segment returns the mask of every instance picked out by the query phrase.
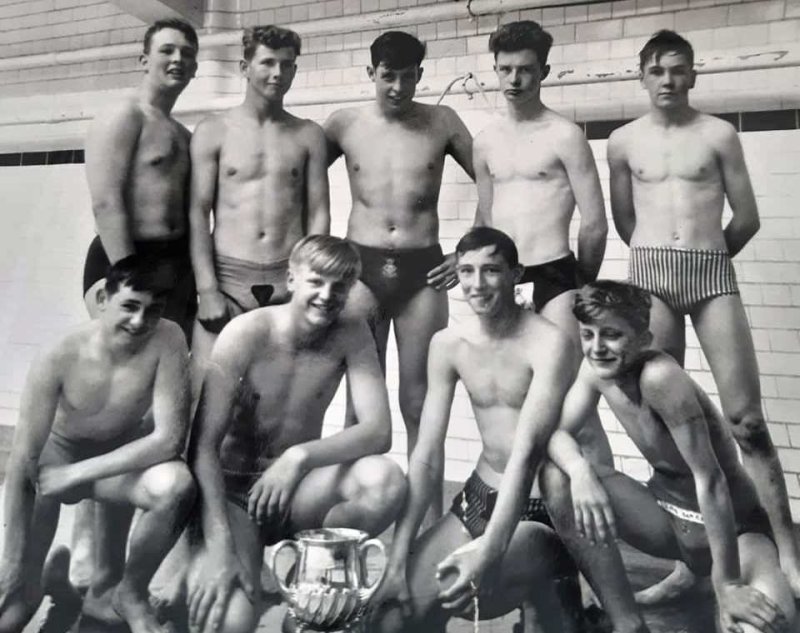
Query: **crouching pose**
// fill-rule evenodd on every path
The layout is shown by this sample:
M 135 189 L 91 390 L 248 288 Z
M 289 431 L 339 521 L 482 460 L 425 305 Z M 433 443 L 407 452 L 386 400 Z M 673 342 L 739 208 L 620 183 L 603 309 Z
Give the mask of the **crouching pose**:
M 375 600 L 379 603 L 373 631 L 444 631 L 450 616 L 472 610 L 477 600 L 480 617 L 492 618 L 506 613 L 527 599 L 533 599 L 543 630 L 561 633 L 574 630 L 574 622 L 565 614 L 557 586 L 571 586 L 576 612 L 581 607 L 575 568 L 555 533 L 543 503 L 536 494 L 529 497 L 535 472 L 556 424 L 572 373 L 569 338 L 543 317 L 515 305 L 514 288 L 522 272 L 515 245 L 509 237 L 496 229 L 478 226 L 465 235 L 456 246 L 457 274 L 465 296 L 478 319 L 439 331 L 432 339 L 428 360 L 428 388 L 422 414 L 419 438 L 411 456 L 408 473 L 409 495 L 404 514 L 398 525 L 389 558 L 387 576 Z M 460 379 L 469 394 L 482 442 L 482 454 L 461 492 L 454 498 L 450 511 L 415 541 L 415 535 L 443 471 L 445 439 L 455 387 Z M 479 566 L 496 552 L 500 563 L 493 580 L 481 586 Z
M 155 633 L 161 631 L 149 606 L 148 585 L 158 565 L 178 537 L 195 497 L 194 483 L 186 464 L 179 459 L 188 427 L 188 349 L 180 326 L 161 318 L 168 288 L 154 267 L 130 255 L 109 268 L 104 288 L 97 291 L 99 317 L 67 336 L 32 365 L 23 392 L 21 410 L 7 472 L 5 491 L 5 538 L 0 570 L 0 633 L 21 632 L 42 599 L 42 567 L 57 526 L 61 503 L 74 503 L 87 497 L 105 502 L 98 507 L 98 543 L 110 558 L 124 560 L 127 543 L 129 551 L 122 579 L 93 577 L 85 608 L 123 618 L 133 633 Z M 144 510 L 127 542 L 127 529 L 134 507 Z M 152 409 L 153 429 L 142 428 L 142 419 Z
M 620 282 L 602 281 L 586 285 L 576 297 L 574 311 L 580 323 L 584 362 L 564 404 L 561 426 L 550 441 L 549 454 L 554 463 L 543 470 L 543 486 L 556 528 L 603 601 L 618 631 L 645 630 L 635 608 L 613 536 L 617 534 L 632 546 L 654 556 L 682 560 L 697 575 L 711 576 L 722 630 L 739 632 L 794 630 L 795 607 L 790 586 L 779 565 L 778 554 L 767 515 L 759 503 L 755 487 L 739 463 L 735 443 L 728 426 L 711 401 L 670 355 L 649 349 L 652 336 L 648 330 L 650 301 L 647 291 Z M 579 429 L 587 414 L 593 411 L 601 394 L 655 472 L 645 487 L 620 472 L 589 465 L 570 434 Z
M 339 315 L 361 268 L 358 254 L 348 242 L 331 236 L 313 235 L 301 239 L 291 251 L 287 282 L 291 297 L 289 304 L 256 309 L 228 323 L 213 347 L 203 386 L 190 452 L 201 495 L 202 545 L 196 537 L 187 586 L 190 623 L 195 631 L 255 631 L 264 602 L 259 582 L 264 548 L 303 529 L 323 527 L 351 527 L 376 535 L 389 526 L 402 509 L 407 487 L 401 469 L 382 455 L 391 445 L 391 426 L 388 397 L 375 346 L 366 321 Z M 321 439 L 324 413 L 346 373 L 359 423 Z

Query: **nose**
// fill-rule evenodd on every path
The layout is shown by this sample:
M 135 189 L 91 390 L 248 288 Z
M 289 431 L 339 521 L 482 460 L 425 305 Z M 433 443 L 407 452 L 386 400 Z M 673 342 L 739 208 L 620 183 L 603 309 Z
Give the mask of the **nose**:
M 145 314 L 143 309 L 135 311 L 131 314 L 130 319 L 130 324 L 136 327 L 140 327 L 143 325 L 145 318 Z
M 512 85 L 517 86 L 519 85 L 521 80 L 520 75 L 518 69 L 513 69 L 511 73 L 510 81 Z
M 602 355 L 605 351 L 605 345 L 602 338 L 598 336 L 594 336 L 591 342 L 591 348 L 593 355 Z
M 328 283 L 324 283 L 319 287 L 318 292 L 319 298 L 325 301 L 329 301 L 332 296 L 333 292 L 332 285 Z

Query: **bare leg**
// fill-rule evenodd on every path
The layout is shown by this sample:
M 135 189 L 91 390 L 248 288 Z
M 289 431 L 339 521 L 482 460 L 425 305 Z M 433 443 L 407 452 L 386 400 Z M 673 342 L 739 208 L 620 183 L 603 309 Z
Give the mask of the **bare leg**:
M 699 306 L 692 315 L 693 323 L 717 385 L 723 412 L 741 449 L 744 467 L 754 482 L 761 502 L 769 517 L 778 548 L 781 566 L 789 581 L 795 596 L 800 597 L 800 553 L 794 538 L 787 491 L 780 462 L 765 421 L 761 403 L 760 380 L 755 352 L 744 308 L 738 295 L 725 295 L 708 300 Z
M 555 465 L 547 462 L 540 472 L 540 482 L 553 523 L 577 564 L 599 597 L 613 624 L 615 633 L 643 633 L 648 630 L 634 601 L 632 592 L 619 551 L 615 544 L 607 546 L 592 545 L 590 541 L 579 536 L 574 525 L 574 517 L 569 478 Z M 641 545 L 647 545 L 650 539 L 658 545 L 659 555 L 673 557 L 673 553 L 678 551 L 677 543 L 667 520 L 657 521 L 661 516 L 661 510 L 649 494 L 641 485 L 618 473 L 611 475 L 602 480 L 612 501 L 620 533 L 635 546 L 646 551 Z
M 191 360 L 191 390 L 193 409 L 199 399 L 203 380 L 206 370 L 206 365 L 210 356 L 214 343 L 218 335 L 207 330 L 201 325 L 199 321 L 195 320 L 192 335 Z
M 742 580 L 762 592 L 776 604 L 783 612 L 789 625 L 789 631 L 797 631 L 796 608 L 793 593 L 786 577 L 780 570 L 776 549 L 774 545 L 764 534 L 746 533 L 738 536 L 738 543 L 741 565 Z M 740 622 L 744 631 L 750 633 L 757 630 Z
M 164 630 L 158 625 L 149 600 L 148 585 L 159 565 L 179 536 L 194 501 L 195 488 L 192 477 L 184 463 L 175 461 L 153 466 L 142 473 L 122 475 L 98 481 L 94 485 L 94 498 L 111 502 L 126 502 L 141 508 L 143 512 L 130 535 L 128 560 L 123 575 L 112 596 L 112 605 L 127 623 L 133 633 L 160 633 Z
M 675 312 L 663 301 L 651 294 L 652 304 L 650 314 L 650 330 L 653 335 L 652 347 L 663 351 L 674 357 L 680 365 L 684 366 L 686 344 L 685 339 L 685 317 Z
M 407 434 L 407 453 L 410 458 L 418 437 L 421 412 L 427 388 L 427 360 L 430 341 L 434 334 L 447 326 L 449 316 L 447 294 L 425 286 L 405 306 L 394 322 L 398 354 L 399 376 L 399 402 Z M 443 514 L 443 481 L 440 481 L 433 492 L 431 506 L 420 528 L 424 530 Z

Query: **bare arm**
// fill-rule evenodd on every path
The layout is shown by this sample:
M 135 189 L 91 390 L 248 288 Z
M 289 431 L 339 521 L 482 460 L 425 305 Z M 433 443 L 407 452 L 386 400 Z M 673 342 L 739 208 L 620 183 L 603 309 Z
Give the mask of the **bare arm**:
M 190 150 L 192 169 L 189 215 L 190 229 L 191 258 L 199 294 L 219 291 L 214 267 L 213 241 L 210 229 L 210 215 L 215 204 L 219 171 L 219 159 L 224 123 L 215 118 L 200 123 L 196 129 L 191 141 Z
M 760 223 L 756 201 L 746 165 L 740 141 L 734 129 L 726 124 L 724 140 L 718 153 L 725 191 L 732 210 L 732 218 L 724 230 L 724 235 L 729 255 L 734 256 L 740 252 L 760 228 Z
M 625 244 L 629 245 L 636 223 L 634 206 L 633 202 L 632 177 L 624 146 L 624 142 L 621 137 L 623 131 L 615 131 L 609 138 L 607 149 L 607 157 L 610 173 L 610 198 L 613 221 L 617 232 Z
M 578 264 L 583 280 L 588 282 L 597 278 L 604 256 L 608 231 L 602 192 L 595 162 L 589 145 L 581 130 L 570 124 L 570 138 L 565 139 L 562 152 L 557 148 L 566 171 L 580 215 L 580 224 L 578 236 Z
M 438 106 L 444 109 L 447 119 L 447 124 L 449 132 L 449 138 L 447 147 L 447 151 L 464 170 L 471 179 L 475 180 L 475 175 L 473 167 L 473 159 L 472 136 L 461 119 L 452 109 L 446 106 Z
M 307 208 L 308 216 L 308 234 L 330 234 L 330 210 L 329 191 L 326 137 L 322 129 L 316 124 L 311 124 L 309 153 L 306 174 Z
M 331 114 L 324 124 L 323 127 L 326 139 L 326 160 L 328 167 L 333 163 L 344 153 L 339 143 L 339 137 L 342 125 L 343 111 L 339 110 Z
M 474 226 L 491 226 L 491 213 L 493 201 L 493 182 L 486 158 L 486 151 L 482 140 L 482 136 L 478 135 L 475 140 L 473 147 L 473 163 L 478 196 L 478 201 L 474 223 Z
M 457 378 L 456 370 L 452 365 L 447 331 L 436 333 L 431 341 L 428 356 L 428 386 L 421 416 L 418 440 L 409 461 L 408 476 L 409 490 L 405 510 L 397 525 L 388 564 L 396 567 L 404 567 L 411 546 L 430 502 L 432 493 L 442 479 L 444 470 L 444 447 Z
M 9 569 L 21 569 L 28 541 L 29 526 L 31 521 L 36 494 L 35 487 L 37 479 L 39 457 L 51 430 L 60 395 L 61 381 L 57 357 L 53 354 L 35 360 L 30 369 L 23 390 L 19 420 L 16 427 L 13 445 L 6 470 L 5 495 L 5 535 L 1 567 Z
M 104 454 L 78 462 L 69 467 L 73 469 L 78 483 L 90 482 L 127 472 L 140 470 L 179 457 L 185 446 L 189 420 L 189 391 L 188 350 L 184 336 L 179 327 L 170 321 L 162 320 L 159 326 L 158 339 L 152 341 L 150 345 L 157 345 L 160 351 L 153 389 L 153 410 L 154 428 L 149 434 Z
M 133 104 L 130 103 L 96 119 L 90 127 L 86 143 L 86 171 L 96 228 L 105 251 L 113 263 L 135 252 L 130 227 L 130 211 L 126 207 L 126 190 L 135 153 L 143 123 L 141 113 Z
M 640 380 L 642 400 L 656 411 L 666 425 L 681 455 L 690 469 L 694 478 L 699 507 L 706 527 L 713 561 L 712 579 L 717 590 L 722 584 L 739 582 L 741 573 L 736 537 L 734 514 L 727 482 L 712 446 L 705 415 L 695 392 L 695 386 L 681 368 L 671 359 L 660 358 L 649 362 L 643 371 Z

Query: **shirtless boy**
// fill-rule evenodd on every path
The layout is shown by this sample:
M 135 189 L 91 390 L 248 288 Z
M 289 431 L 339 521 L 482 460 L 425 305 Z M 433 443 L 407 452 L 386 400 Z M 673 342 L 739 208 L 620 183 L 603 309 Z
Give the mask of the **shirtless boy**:
M 203 386 L 190 453 L 201 494 L 202 549 L 194 558 L 188 579 L 189 618 L 195 630 L 254 631 L 262 606 L 259 582 L 264 547 L 303 529 L 319 527 L 353 527 L 376 535 L 388 527 L 402 509 L 407 487 L 400 468 L 383 454 L 391 445 L 391 426 L 387 392 L 369 329 L 364 320 L 340 315 L 349 292 L 360 272 L 359 256 L 351 245 L 336 237 L 313 235 L 303 238 L 291 252 L 288 277 L 289 303 L 255 310 L 232 321 L 219 336 L 212 352 Z M 353 402 L 360 423 L 320 440 L 324 415 L 345 373 L 351 387 Z
M 545 508 L 535 489 L 529 500 L 534 475 L 557 423 L 561 403 L 573 376 L 568 337 L 547 320 L 515 304 L 514 287 L 522 272 L 515 246 L 509 236 L 489 227 L 476 227 L 466 234 L 456 246 L 458 279 L 477 320 L 466 325 L 451 326 L 433 335 L 428 362 L 428 384 L 419 436 L 409 464 L 409 498 L 402 518 L 398 524 L 389 558 L 387 576 L 376 600 L 385 604 L 378 630 L 444 631 L 448 618 L 470 606 L 473 595 L 478 595 L 480 617 L 497 617 L 528 599 L 534 601 L 543 631 L 574 631 L 576 624 L 563 610 L 554 581 L 568 577 L 577 590 L 575 567 L 555 534 Z M 461 379 L 471 400 L 484 448 L 463 490 L 454 498 L 450 511 L 415 541 L 416 534 L 436 484 L 443 477 L 445 440 L 455 387 Z M 496 578 L 480 591 L 479 572 L 461 557 L 465 552 L 480 557 L 485 552 L 504 552 Z M 571 612 L 580 612 L 579 598 L 574 592 Z
M 192 176 L 190 217 L 192 258 L 199 294 L 199 305 L 192 346 L 193 360 L 202 380 L 202 367 L 220 330 L 233 317 L 263 305 L 287 302 L 286 274 L 289 252 L 305 233 L 328 233 L 330 225 L 325 136 L 320 126 L 309 120 L 297 118 L 286 111 L 282 102 L 294 79 L 301 41 L 295 32 L 271 25 L 246 29 L 243 38 L 243 57 L 239 66 L 247 85 L 243 104 L 228 111 L 210 117 L 199 124 L 191 142 Z M 210 233 L 210 217 L 213 212 L 214 230 Z
M 609 602 L 624 597 L 630 616 L 636 614 L 614 538 L 617 534 L 631 545 L 654 556 L 682 560 L 697 575 L 711 576 L 722 630 L 742 632 L 794 631 L 795 606 L 791 588 L 780 568 L 769 520 L 759 502 L 755 487 L 740 464 L 730 429 L 711 401 L 669 354 L 648 348 L 653 337 L 648 329 L 650 298 L 645 290 L 622 282 L 600 281 L 583 286 L 575 301 L 585 359 L 564 403 L 561 426 L 550 441 L 549 454 L 554 463 L 543 470 L 542 483 L 555 525 L 613 617 Z M 595 467 L 584 458 L 571 433 L 580 427 L 587 412 L 595 408 L 601 395 L 655 472 L 646 486 L 612 469 Z M 643 625 L 627 628 L 615 622 L 615 630 L 645 630 Z
M 688 95 L 695 82 L 692 45 L 672 31 L 660 31 L 645 45 L 640 54 L 641 83 L 650 96 L 650 113 L 615 131 L 608 141 L 612 209 L 617 232 L 631 248 L 630 281 L 653 294 L 651 321 L 655 347 L 667 351 L 682 364 L 685 350 L 685 314 L 689 315 L 713 374 L 724 414 L 742 453 L 745 468 L 751 476 L 774 531 L 783 568 L 796 596 L 800 596 L 800 557 L 793 535 L 786 489 L 781 467 L 764 418 L 757 361 L 748 323 L 739 293 L 731 260 L 760 228 L 757 207 L 737 133 L 729 123 L 691 108 Z M 734 215 L 723 231 L 721 219 L 726 196 Z
M 109 265 L 133 253 L 158 259 L 172 280 L 163 317 L 177 322 L 188 336 L 191 332 L 194 306 L 196 300 L 190 259 L 187 226 L 190 132 L 170 116 L 175 101 L 194 76 L 197 66 L 198 38 L 191 25 L 175 18 L 156 21 L 146 32 L 140 62 L 145 74 L 137 94 L 95 119 L 90 128 L 86 143 L 86 169 L 97 233 L 89 248 L 85 263 L 83 284 L 84 298 L 91 315 L 97 314 L 95 299 Z
M 409 455 L 415 443 L 426 386 L 426 359 L 431 336 L 448 323 L 448 304 L 445 290 L 455 285 L 452 254 L 445 258 L 439 245 L 437 206 L 445 158 L 449 153 L 472 178 L 471 135 L 452 108 L 418 103 L 413 100 L 423 70 L 424 44 L 408 33 L 392 31 L 380 35 L 370 47 L 372 65 L 366 71 L 375 85 L 375 102 L 365 107 L 344 109 L 333 113 L 325 124 L 330 164 L 344 154 L 353 199 L 347 234 L 360 252 L 362 263 L 360 281 L 352 291 L 351 302 L 356 313 L 369 315 L 383 364 L 385 359 L 390 322 L 394 323 L 399 363 L 399 404 L 407 431 Z
M 179 326 L 161 318 L 165 302 L 163 270 L 158 264 L 146 265 L 136 256 L 120 259 L 107 274 L 104 288 L 97 292 L 98 317 L 69 335 L 34 363 L 24 387 L 20 417 L 7 470 L 5 489 L 5 538 L 0 570 L 0 632 L 20 632 L 37 608 L 43 594 L 40 581 L 43 564 L 57 525 L 61 504 L 89 498 L 107 502 L 98 506 L 102 521 L 109 526 L 127 520 L 135 507 L 143 511 L 130 537 L 128 558 L 121 580 L 95 577 L 86 601 L 109 605 L 125 620 L 133 633 L 160 633 L 148 601 L 148 584 L 161 560 L 178 537 L 194 499 L 195 489 L 190 471 L 180 459 L 188 427 L 188 349 Z M 124 560 L 126 539 L 102 530 L 97 538 L 111 541 L 117 556 Z M 153 429 L 142 429 L 142 419 L 152 409 Z

